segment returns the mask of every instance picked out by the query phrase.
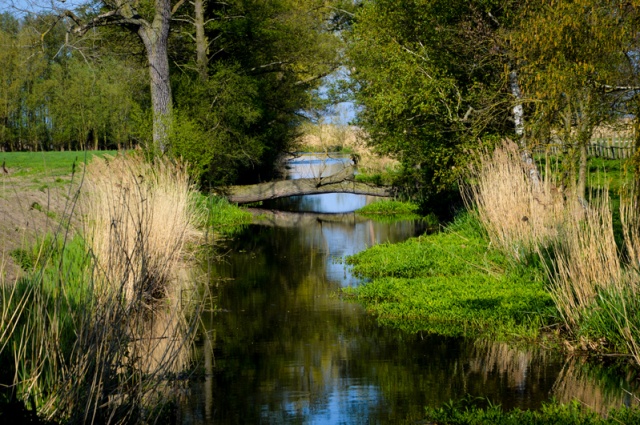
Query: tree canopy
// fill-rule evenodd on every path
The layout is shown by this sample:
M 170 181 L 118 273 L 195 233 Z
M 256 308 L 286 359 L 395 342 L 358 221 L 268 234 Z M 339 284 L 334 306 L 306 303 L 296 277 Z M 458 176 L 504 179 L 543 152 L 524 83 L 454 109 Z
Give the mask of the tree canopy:
M 395 156 L 405 165 L 404 184 L 409 191 L 423 190 L 427 194 L 451 187 L 468 161 L 470 151 L 488 141 L 506 137 L 518 138 L 525 149 L 560 140 L 567 151 L 566 166 L 570 180 L 577 179 L 577 194 L 584 193 L 586 147 L 596 126 L 615 121 L 631 111 L 636 118 L 638 91 L 638 3 L 625 1 L 578 0 L 572 1 L 544 0 L 527 1 L 511 0 L 399 0 L 362 0 L 349 36 L 348 54 L 354 97 L 361 108 L 359 124 L 370 134 L 370 144 L 380 152 Z
M 143 143 L 185 157 L 203 185 L 267 179 L 272 174 L 277 158 L 290 148 L 303 112 L 320 104 L 315 90 L 327 75 L 338 67 L 341 41 L 339 35 L 345 11 L 337 0 L 277 0 L 266 2 L 252 0 L 172 2 L 168 6 L 164 0 L 134 2 L 110 0 L 87 4 L 73 11 L 58 8 L 48 12 L 36 11 L 23 16 L 2 14 L 0 39 L 5 47 L 0 54 L 3 64 L 0 92 L 0 143 L 4 149 L 72 149 L 117 147 Z M 170 19 L 166 50 L 166 72 L 157 70 L 164 66 L 153 40 L 160 7 L 170 7 Z
M 455 186 L 474 149 L 505 137 L 517 138 L 524 150 L 559 141 L 565 150 L 564 165 L 579 194 L 583 191 L 587 146 L 596 127 L 630 118 L 640 130 L 640 76 L 638 40 L 639 6 L 636 1 L 571 0 L 446 0 L 231 0 L 223 2 L 208 0 L 101 0 L 67 11 L 64 2 L 53 1 L 54 9 L 0 15 L 0 143 L 3 149 L 69 149 L 125 147 L 140 143 L 185 158 L 203 186 L 263 181 L 272 177 L 278 158 L 290 149 L 307 111 L 324 107 L 318 90 L 337 69 L 348 75 L 343 86 L 358 106 L 356 124 L 364 129 L 372 149 L 400 160 L 404 169 L 395 182 L 408 193 L 425 198 Z M 154 44 L 161 28 L 166 31 L 166 44 Z

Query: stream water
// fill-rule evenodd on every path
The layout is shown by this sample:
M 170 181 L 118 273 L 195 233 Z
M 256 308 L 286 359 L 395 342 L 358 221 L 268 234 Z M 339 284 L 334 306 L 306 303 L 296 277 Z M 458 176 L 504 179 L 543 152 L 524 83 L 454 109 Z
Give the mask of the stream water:
M 282 423 L 323 424 L 395 423 L 409 419 L 420 419 L 426 405 L 435 406 L 468 395 L 485 397 L 507 408 L 536 408 L 553 398 L 564 402 L 576 398 L 598 410 L 633 403 L 633 391 L 627 380 L 619 376 L 609 377 L 606 370 L 591 367 L 578 358 L 568 359 L 553 351 L 527 351 L 488 341 L 404 333 L 380 326 L 360 305 L 342 300 L 339 292 L 344 286 L 361 284 L 341 262 L 342 258 L 378 243 L 401 241 L 425 231 L 419 222 L 380 223 L 360 218 L 351 212 L 372 200 L 362 196 L 345 194 L 327 194 L 283 200 L 267 207 L 278 209 L 255 211 L 257 222 L 224 244 L 225 258 L 215 263 L 210 286 L 218 311 L 203 314 L 202 319 L 206 331 L 197 348 L 197 355 L 202 361 L 205 376 L 191 384 L 189 394 L 179 411 L 179 421 L 184 424 L 277 424 Z M 335 157 L 305 156 L 290 162 L 289 178 L 332 173 L 343 166 L 345 158 Z

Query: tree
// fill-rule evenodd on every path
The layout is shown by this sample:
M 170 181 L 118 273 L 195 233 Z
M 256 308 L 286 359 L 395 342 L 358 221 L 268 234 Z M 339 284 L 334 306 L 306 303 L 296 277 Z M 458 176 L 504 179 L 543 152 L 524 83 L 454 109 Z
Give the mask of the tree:
M 146 1 L 126 0 L 100 0 L 99 5 L 99 12 L 95 15 L 89 14 L 85 17 L 80 17 L 70 10 L 65 10 L 61 13 L 70 18 L 74 24 L 70 30 L 74 33 L 82 35 L 92 28 L 107 25 L 119 25 L 136 33 L 144 45 L 148 66 L 150 81 L 151 102 L 153 114 L 153 145 L 163 153 L 167 148 L 172 122 L 172 99 L 170 79 L 170 70 L 168 54 L 168 42 L 171 17 L 182 5 L 185 0 L 177 0 L 172 9 L 171 0 L 150 0 Z
M 171 58 L 178 71 L 174 75 L 175 103 L 178 110 L 176 128 L 172 142 L 175 153 L 187 158 L 207 186 L 237 182 L 253 182 L 270 179 L 281 154 L 288 151 L 297 134 L 296 126 L 305 118 L 301 112 L 318 106 L 315 90 L 322 82 L 322 78 L 339 67 L 341 43 L 334 19 L 341 12 L 335 11 L 340 2 L 333 0 L 276 0 L 265 2 L 252 0 L 223 2 L 205 2 L 202 17 L 198 2 L 185 6 L 174 18 L 174 36 L 170 41 Z M 188 132 L 187 138 L 179 132 Z
M 510 36 L 525 95 L 530 105 L 530 115 L 527 133 L 531 143 L 549 143 L 556 139 L 561 141 L 567 153 L 565 157 L 566 185 L 572 185 L 578 200 L 584 201 L 587 171 L 587 149 L 595 127 L 606 121 L 619 119 L 613 111 L 613 98 L 607 88 L 619 80 L 621 68 L 625 61 L 625 32 L 623 26 L 626 2 L 614 2 L 598 0 L 575 0 L 571 2 L 541 0 L 536 2 L 529 2 L 522 15 L 518 26 Z
M 508 63 L 505 41 L 501 36 L 502 27 L 510 25 L 511 19 L 510 11 L 518 4 L 514 1 L 372 0 L 363 2 L 356 15 L 355 24 L 349 35 L 348 53 L 355 99 L 362 109 L 357 122 L 369 133 L 370 143 L 378 152 L 398 158 L 404 166 L 403 181 L 406 189 L 415 193 L 421 191 L 427 195 L 452 187 L 468 159 L 466 151 L 477 146 L 477 140 L 492 134 L 506 135 L 514 132 L 511 111 L 514 100 L 506 81 L 504 70 Z

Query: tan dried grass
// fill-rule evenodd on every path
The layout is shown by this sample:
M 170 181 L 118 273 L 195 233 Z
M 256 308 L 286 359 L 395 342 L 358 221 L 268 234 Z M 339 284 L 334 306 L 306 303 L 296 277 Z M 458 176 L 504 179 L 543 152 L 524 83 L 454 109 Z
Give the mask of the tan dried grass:
M 18 286 L 3 286 L 0 334 L 0 349 L 10 349 L 15 363 L 15 384 L 20 399 L 34 401 L 42 418 L 67 423 L 129 423 L 153 418 L 175 393 L 175 375 L 188 365 L 198 316 L 191 296 L 195 288 L 186 286 L 194 281 L 184 276 L 184 245 L 189 238 L 196 235 L 194 223 L 200 222 L 191 200 L 194 194 L 184 167 L 165 158 L 148 162 L 140 153 L 95 160 L 86 169 L 84 185 L 72 198 L 81 195 L 80 221 L 91 260 L 76 274 L 59 274 L 54 282 L 43 281 L 48 261 L 42 261 L 42 270 L 33 276 L 21 296 L 14 293 Z M 64 230 L 53 237 L 64 241 L 58 250 L 67 251 L 67 235 Z M 45 254 L 52 249 L 42 249 Z
M 387 156 L 381 156 L 374 153 L 372 149 L 368 146 L 368 136 L 364 130 L 354 126 L 327 124 L 312 125 L 305 125 L 302 130 L 303 134 L 298 138 L 297 143 L 299 147 L 317 152 L 325 153 L 345 150 L 353 152 L 358 158 L 358 168 L 360 172 L 368 174 L 375 174 L 397 170 L 400 166 L 399 161 Z
M 622 267 L 619 259 L 613 231 L 612 215 L 608 196 L 592 199 L 592 203 L 585 208 L 584 214 L 568 214 L 563 225 L 560 240 L 554 247 L 554 269 L 549 272 L 552 283 L 551 290 L 553 298 L 560 313 L 567 324 L 571 327 L 576 326 L 588 308 L 592 308 L 595 300 L 600 292 L 622 284 Z
M 174 273 L 180 261 L 185 242 L 198 234 L 194 224 L 201 220 L 192 204 L 192 187 L 185 166 L 165 158 L 157 158 L 152 162 L 147 161 L 140 153 L 95 159 L 86 167 L 86 196 L 83 210 L 85 215 L 85 234 L 106 282 L 119 290 L 123 289 L 126 299 L 139 298 L 140 294 L 148 298 L 161 298 L 166 295 L 167 286 L 175 279 Z
M 535 251 L 537 246 L 547 244 L 557 237 L 559 227 L 563 222 L 564 208 L 563 196 L 547 177 L 536 183 L 529 176 L 528 167 L 524 164 L 516 143 L 506 140 L 492 152 L 485 151 L 481 154 L 477 164 L 470 166 L 469 183 L 464 187 L 463 196 L 467 205 L 476 211 L 480 220 L 486 229 L 492 244 L 518 260 Z

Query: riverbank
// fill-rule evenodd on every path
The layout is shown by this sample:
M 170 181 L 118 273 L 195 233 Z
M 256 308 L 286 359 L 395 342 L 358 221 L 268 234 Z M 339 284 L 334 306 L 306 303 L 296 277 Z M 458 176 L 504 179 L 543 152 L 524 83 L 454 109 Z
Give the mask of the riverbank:
M 364 285 L 345 289 L 346 296 L 360 302 L 384 324 L 411 332 L 421 331 L 451 336 L 482 337 L 503 340 L 524 339 L 531 341 L 541 336 L 541 329 L 557 322 L 552 300 L 545 288 L 544 272 L 540 268 L 515 266 L 504 253 L 490 246 L 486 232 L 471 214 L 464 213 L 440 232 L 424 235 L 402 243 L 377 245 L 347 259 L 347 264 L 353 265 L 353 273 L 368 281 Z
M 413 332 L 424 331 L 448 335 L 480 336 L 506 340 L 534 340 L 552 335 L 563 339 L 566 349 L 598 355 L 629 356 L 636 365 L 637 325 L 630 312 L 635 310 L 636 270 L 633 259 L 637 256 L 639 240 L 635 232 L 637 220 L 632 195 L 625 191 L 623 166 L 617 161 L 605 165 L 599 160 L 593 160 L 589 207 L 587 211 L 564 197 L 546 177 L 534 187 L 520 164 L 516 151 L 506 146 L 482 157 L 480 167 L 471 178 L 473 184 L 466 191 L 467 209 L 439 233 L 422 236 L 397 245 L 389 244 L 373 247 L 346 260 L 366 284 L 345 290 L 346 295 L 361 302 L 385 324 Z M 606 166 L 614 172 L 605 173 Z M 625 330 L 623 323 L 632 328 Z
M 346 260 L 364 281 L 364 285 L 344 290 L 346 296 L 359 301 L 384 324 L 405 331 L 487 338 L 516 344 L 523 342 L 562 350 L 569 355 L 587 356 L 596 365 L 606 360 L 608 367 L 638 371 L 637 268 L 637 214 L 633 194 L 625 190 L 623 166 L 619 161 L 612 165 L 614 172 L 607 175 L 600 161 L 593 161 L 589 206 L 573 204 L 569 195 L 565 196 L 546 178 L 534 185 L 524 171 L 516 151 L 507 148 L 487 155 L 472 178 L 471 190 L 466 193 L 468 209 L 438 234 L 424 235 L 401 244 L 373 247 Z M 500 412 L 494 407 L 470 409 L 452 402 L 447 411 L 430 409 L 427 419 L 439 423 L 530 423 L 615 423 L 594 414 L 588 409 L 577 409 L 567 405 L 551 404 L 539 412 Z M 627 411 L 611 413 L 610 418 L 625 418 L 622 423 L 636 423 L 640 418 L 637 408 Z M 638 400 L 633 396 L 628 405 L 637 405 Z
M 3 371 L 0 375 L 0 417 L 49 423 L 83 423 L 87 421 L 126 421 L 169 416 L 182 380 L 181 375 L 190 364 L 192 344 L 199 324 L 199 294 L 195 286 L 198 280 L 189 275 L 194 252 L 188 246 L 201 240 L 205 232 L 226 233 L 230 227 L 251 221 L 251 215 L 218 198 L 208 197 L 196 191 L 183 165 L 167 158 L 156 158 L 151 164 L 140 152 L 111 155 L 106 152 L 92 152 L 85 164 L 78 159 L 83 153 L 6 154 L 3 181 L 2 205 L 31 203 L 27 210 L 16 208 L 0 221 L 0 226 L 7 236 L 3 243 L 3 262 L 0 266 L 0 362 Z M 8 264 L 17 270 L 7 272 Z

